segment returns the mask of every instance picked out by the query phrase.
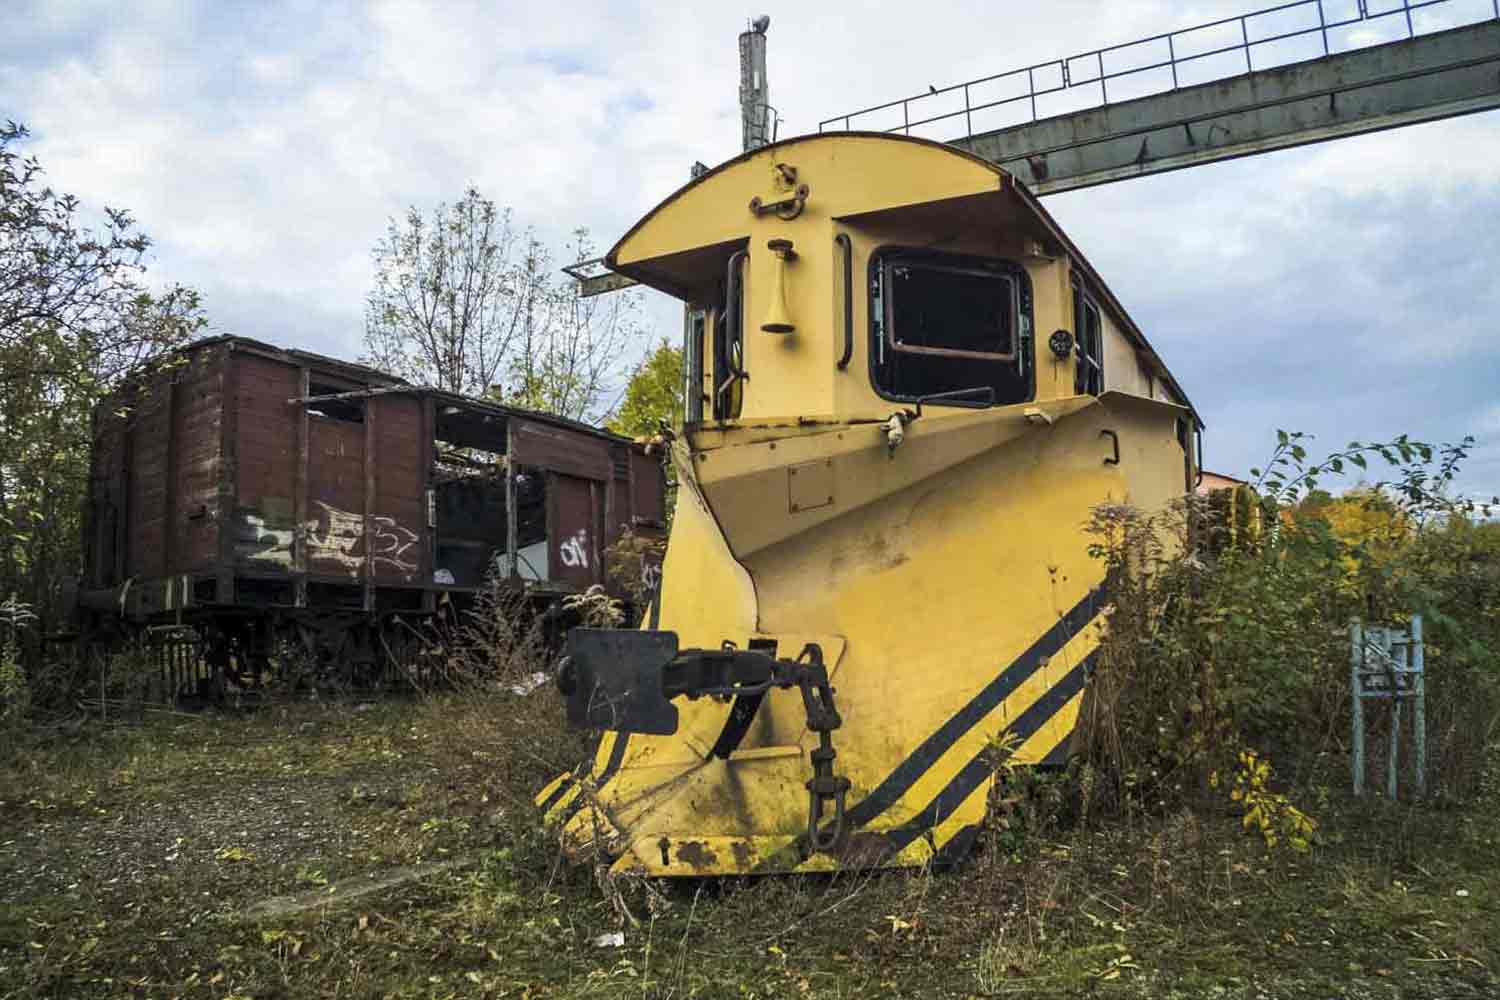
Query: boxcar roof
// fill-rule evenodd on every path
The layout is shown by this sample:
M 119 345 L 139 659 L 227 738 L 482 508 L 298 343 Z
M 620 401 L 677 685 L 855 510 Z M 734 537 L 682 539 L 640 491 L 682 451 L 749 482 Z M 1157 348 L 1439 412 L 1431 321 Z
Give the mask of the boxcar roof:
M 370 366 L 298 349 L 285 348 L 243 336 L 224 334 L 195 340 L 178 350 L 183 353 L 218 344 L 228 344 L 233 350 L 248 350 L 301 366 L 316 368 L 381 387 L 409 386 L 414 395 L 432 398 L 442 402 L 500 416 L 513 416 L 627 444 L 632 439 L 578 420 L 415 384 L 408 380 Z

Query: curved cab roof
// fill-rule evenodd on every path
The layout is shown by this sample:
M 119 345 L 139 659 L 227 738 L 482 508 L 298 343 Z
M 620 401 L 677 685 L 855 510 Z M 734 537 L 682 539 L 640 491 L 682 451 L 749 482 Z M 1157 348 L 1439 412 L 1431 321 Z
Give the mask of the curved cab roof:
M 694 288 L 717 277 L 725 254 L 747 241 L 753 216 L 747 209 L 747 192 L 769 200 L 778 196 L 768 180 L 776 163 L 792 161 L 799 172 L 796 183 L 807 183 L 811 189 L 805 212 L 849 223 L 895 210 L 929 214 L 934 224 L 1018 226 L 1042 241 L 1048 253 L 1069 256 L 1076 270 L 1117 319 L 1125 335 L 1203 425 L 1189 399 L 1157 353 L 1097 272 L 1025 185 L 996 164 L 949 145 L 919 138 L 874 132 L 832 132 L 794 137 L 734 157 L 683 185 L 641 218 L 611 249 L 604 260 L 610 269 L 679 298 L 692 299 Z

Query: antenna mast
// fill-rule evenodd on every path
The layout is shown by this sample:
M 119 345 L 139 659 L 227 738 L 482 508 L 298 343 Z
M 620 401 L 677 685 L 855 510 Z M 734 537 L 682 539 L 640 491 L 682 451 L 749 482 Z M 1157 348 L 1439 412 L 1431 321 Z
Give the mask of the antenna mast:
M 770 21 L 766 14 L 751 21 L 749 29 L 739 35 L 740 73 L 739 96 L 742 114 L 742 130 L 743 150 L 749 151 L 776 141 L 777 115 L 769 103 L 769 92 L 766 69 L 766 34 Z

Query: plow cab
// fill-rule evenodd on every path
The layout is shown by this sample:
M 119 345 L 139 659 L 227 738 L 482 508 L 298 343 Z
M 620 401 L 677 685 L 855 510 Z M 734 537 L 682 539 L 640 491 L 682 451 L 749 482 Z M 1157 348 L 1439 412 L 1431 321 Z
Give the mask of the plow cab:
M 846 132 L 791 140 L 750 152 L 692 181 L 637 224 L 605 258 L 614 272 L 675 295 L 686 303 L 687 420 L 670 449 L 680 489 L 661 580 L 642 631 L 573 630 L 557 674 L 572 725 L 603 731 L 594 759 L 547 785 L 537 797 L 570 853 L 603 852 L 618 868 L 672 876 L 921 864 L 963 856 L 984 817 L 998 742 L 1024 763 L 1063 762 L 1102 628 L 1102 566 L 1089 557 L 1085 525 L 1099 503 L 1159 507 L 1191 487 L 1198 422 L 1181 390 L 1088 263 L 1029 194 L 995 166 L 938 143 Z

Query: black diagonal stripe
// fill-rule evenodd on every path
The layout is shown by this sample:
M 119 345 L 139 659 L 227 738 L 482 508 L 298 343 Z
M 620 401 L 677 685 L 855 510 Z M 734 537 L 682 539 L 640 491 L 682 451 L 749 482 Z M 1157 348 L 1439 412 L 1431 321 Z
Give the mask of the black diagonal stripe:
M 622 764 L 629 735 L 622 732 L 617 732 L 610 756 L 605 767 L 599 774 L 594 782 L 595 791 L 602 790 L 618 771 Z M 587 797 L 581 793 L 570 802 L 559 822 L 565 824 L 580 810 Z
M 597 757 L 598 743 L 596 742 L 590 755 L 577 764 L 570 775 L 561 781 L 558 785 L 540 806 L 544 816 L 580 778 L 584 777 Z
M 577 777 L 577 773 L 573 774 L 559 782 L 557 786 L 539 806 L 544 815 L 549 811 L 574 783 Z
M 905 824 L 886 832 L 892 853 L 897 853 L 919 836 L 941 824 L 993 771 L 994 765 L 986 750 L 980 750 L 938 794 L 933 800 Z M 1033 735 L 1083 688 L 1089 664 L 1094 654 L 1076 666 L 1045 694 L 1023 712 L 1004 732 L 1016 734 L 1022 744 Z
M 1045 660 L 1055 655 L 1093 619 L 1101 591 L 1093 590 L 1056 622 L 1011 664 L 918 747 L 868 795 L 849 809 L 845 817 L 853 828 L 866 825 L 903 797 L 910 789 L 951 747 L 1032 676 Z

